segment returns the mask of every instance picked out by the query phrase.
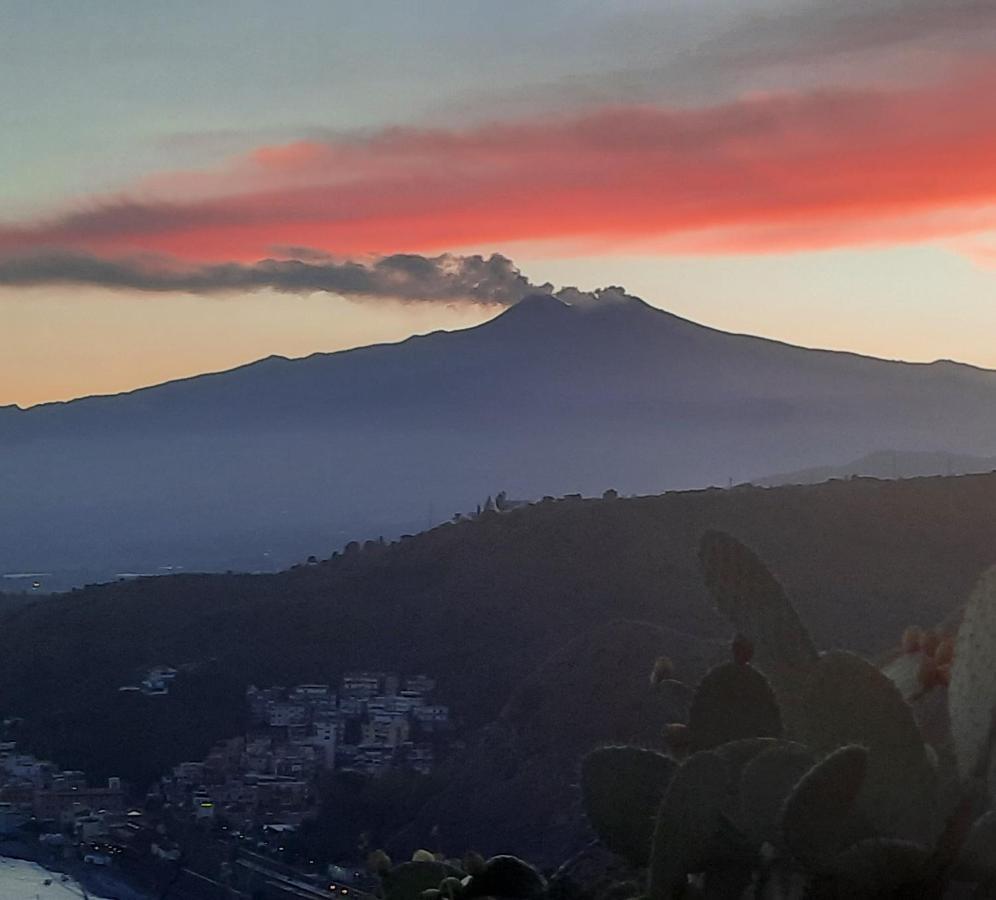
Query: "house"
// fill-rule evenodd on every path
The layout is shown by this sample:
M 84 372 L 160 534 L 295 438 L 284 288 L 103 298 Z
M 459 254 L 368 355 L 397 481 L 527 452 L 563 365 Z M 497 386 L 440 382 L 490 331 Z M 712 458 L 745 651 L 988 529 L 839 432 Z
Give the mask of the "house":
M 342 694 L 349 697 L 359 699 L 368 699 L 374 696 L 379 692 L 386 677 L 384 673 L 378 672 L 352 672 L 344 675 L 342 679 Z

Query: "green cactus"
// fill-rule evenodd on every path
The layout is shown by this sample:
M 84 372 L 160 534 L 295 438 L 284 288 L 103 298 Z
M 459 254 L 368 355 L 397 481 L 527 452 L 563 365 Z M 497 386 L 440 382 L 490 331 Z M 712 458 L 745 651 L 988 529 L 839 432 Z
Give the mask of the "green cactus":
M 426 890 L 438 890 L 440 883 L 447 877 L 459 877 L 463 874 L 458 870 L 441 862 L 424 860 L 403 863 L 381 873 L 381 881 L 385 900 L 417 900 Z
M 699 558 L 704 579 L 718 609 L 732 623 L 739 635 L 751 642 L 754 648 L 754 662 L 767 677 L 778 699 L 785 725 L 790 735 L 794 735 L 800 703 L 799 690 L 818 658 L 817 650 L 794 608 L 778 582 L 752 551 L 726 533 L 709 530 L 700 541 Z
M 782 731 L 780 711 L 776 699 L 766 678 L 749 664 L 739 664 L 731 662 L 714 667 L 704 677 L 697 687 L 689 713 L 690 751 L 707 750 L 734 740 L 758 737 L 779 737 Z
M 673 759 L 656 751 L 632 747 L 603 747 L 588 754 L 582 762 L 581 777 L 582 796 L 587 817 L 601 840 L 610 849 L 637 866 L 645 866 L 649 857 L 656 813 L 678 764 Z
M 996 666 L 992 663 L 996 657 L 996 566 L 983 574 L 969 598 L 957 636 L 955 657 L 952 664 L 948 697 L 951 732 L 961 778 L 966 779 L 982 774 L 988 761 L 994 711 L 996 707 Z
M 748 761 L 741 776 L 739 793 L 740 807 L 737 820 L 746 837 L 758 846 L 765 842 L 775 844 L 780 838 L 779 824 L 782 809 L 787 798 L 801 778 L 813 765 L 815 761 L 812 751 L 800 744 L 785 742 L 767 748 Z
M 834 651 L 823 655 L 814 670 L 804 693 L 806 715 L 804 723 L 806 743 L 817 752 L 824 753 L 846 744 L 860 744 L 868 749 L 868 769 L 858 804 L 883 837 L 908 839 L 928 846 L 934 842 L 943 824 L 937 800 L 937 776 L 911 711 L 892 682 L 869 662 L 851 653 Z
M 795 859 L 815 871 L 826 872 L 837 855 L 853 838 L 856 831 L 856 802 L 864 782 L 868 764 L 868 751 L 856 744 L 839 748 L 813 766 L 800 780 L 786 799 L 780 818 L 781 841 Z
M 723 809 L 728 800 L 729 774 L 728 766 L 718 754 L 708 751 L 702 751 L 691 756 L 677 769 L 661 804 L 654 830 L 648 876 L 648 893 L 651 900 L 670 900 L 684 888 L 688 873 L 698 871 L 705 865 L 722 821 Z
M 700 556 L 707 585 L 736 630 L 734 661 L 711 669 L 696 688 L 688 710 L 688 724 L 672 723 L 663 730 L 671 746 L 687 756 L 680 765 L 652 751 L 616 747 L 594 752 L 582 764 L 582 786 L 590 820 L 604 843 L 634 864 L 648 863 L 648 899 L 742 896 L 746 889 L 758 897 L 941 897 L 952 881 L 965 880 L 996 897 L 996 812 L 978 816 L 982 777 L 988 779 L 989 803 L 996 803 L 996 733 L 991 729 L 996 701 L 996 568 L 985 574 L 971 597 L 954 654 L 949 693 L 944 690 L 953 648 L 937 634 L 908 633 L 903 652 L 880 670 L 857 655 L 836 651 L 819 656 L 780 586 L 753 553 L 725 534 L 711 532 L 703 538 Z M 957 766 L 947 744 L 945 698 L 949 699 Z M 669 682 L 670 667 L 661 665 L 652 681 L 658 690 Z M 944 677 L 925 677 L 924 658 Z M 659 802 L 652 833 L 648 824 Z M 925 744 L 925 732 L 937 748 Z
M 542 875 L 533 867 L 519 858 L 508 855 L 500 855 L 491 858 L 485 864 L 483 871 L 470 877 L 465 884 L 463 896 L 467 898 L 485 897 L 508 898 L 515 900 L 535 900 L 546 892 L 546 882 Z

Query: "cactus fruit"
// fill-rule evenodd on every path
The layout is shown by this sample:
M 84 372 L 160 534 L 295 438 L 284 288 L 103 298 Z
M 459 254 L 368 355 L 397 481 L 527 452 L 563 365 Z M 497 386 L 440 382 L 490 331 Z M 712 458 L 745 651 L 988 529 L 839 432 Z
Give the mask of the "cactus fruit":
M 971 594 L 957 635 L 956 650 L 951 668 L 948 698 L 951 732 L 961 778 L 966 780 L 980 773 L 987 759 L 992 728 L 993 711 L 996 706 L 996 667 L 992 664 L 996 655 L 996 566 L 984 573 Z
M 920 658 L 917 674 L 917 681 L 922 691 L 928 691 L 939 684 L 938 667 L 934 657 L 924 654 Z
M 714 752 L 704 751 L 691 756 L 677 769 L 661 804 L 654 830 L 648 876 L 648 891 L 650 900 L 669 900 L 683 893 L 688 873 L 701 870 L 708 860 L 708 854 L 721 822 L 723 807 L 728 798 L 729 774 L 726 763 Z
M 646 865 L 649 855 L 656 813 L 677 766 L 673 759 L 655 751 L 633 747 L 603 747 L 588 754 L 582 762 L 581 783 L 583 802 L 589 822 L 605 846 L 637 867 Z
M 754 649 L 753 642 L 748 638 L 742 635 L 736 634 L 731 644 L 732 655 L 735 662 L 740 665 L 746 665 L 750 663 L 754 654 Z
M 782 732 L 781 715 L 773 691 L 764 676 L 749 664 L 727 663 L 712 668 L 703 678 L 696 690 L 689 713 L 689 726 L 692 752 L 707 750 L 738 739 L 760 737 L 779 737 Z
M 941 638 L 938 632 L 934 629 L 929 629 L 924 632 L 921 645 L 922 652 L 927 656 L 934 657 L 941 642 Z
M 778 825 L 781 811 L 785 801 L 795 786 L 815 762 L 812 752 L 801 744 L 783 742 L 767 748 L 748 761 L 744 767 L 740 780 L 739 801 L 740 807 L 737 820 L 748 839 L 758 846 L 765 842 L 773 844 L 779 840 Z
M 461 875 L 460 871 L 433 859 L 405 862 L 381 873 L 381 882 L 385 900 L 415 900 L 425 891 L 438 888 L 443 879 L 452 876 L 457 878 Z
M 941 640 L 934 654 L 934 658 L 939 667 L 952 663 L 954 657 L 955 647 L 954 640 L 950 637 L 944 637 Z
M 921 649 L 923 638 L 923 630 L 918 626 L 909 626 L 904 630 L 901 641 L 902 652 L 911 654 L 918 653 Z
M 650 677 L 650 681 L 651 685 L 656 686 L 662 682 L 671 679 L 674 673 L 674 666 L 672 660 L 666 656 L 660 656 L 655 661 Z
M 436 861 L 435 855 L 430 851 L 423 849 L 418 849 L 413 852 L 412 859 L 413 862 L 432 862 Z
M 859 745 L 849 745 L 838 749 L 812 767 L 800 780 L 790 793 L 781 812 L 780 829 L 783 844 L 798 861 L 816 871 L 827 871 L 836 855 L 846 846 L 854 828 L 856 802 L 864 782 L 868 764 L 868 751 Z
M 515 900 L 533 900 L 542 896 L 546 891 L 546 882 L 542 875 L 533 867 L 517 857 L 508 855 L 501 855 L 490 858 L 485 864 L 483 871 L 471 877 L 464 887 L 463 897 L 469 898 L 482 897 L 511 898 Z
M 377 849 L 369 853 L 366 860 L 366 867 L 369 872 L 373 874 L 381 874 L 389 870 L 392 865 L 391 859 L 383 849 Z
M 754 663 L 766 675 L 779 701 L 784 722 L 790 734 L 794 733 L 800 701 L 798 695 L 800 686 L 818 659 L 816 648 L 781 586 L 754 553 L 728 534 L 710 530 L 700 541 L 699 558 L 704 579 L 718 609 L 733 625 L 738 634 L 751 641 L 755 647 Z
M 933 844 L 942 824 L 937 799 L 937 773 L 931 764 L 911 709 L 892 682 L 873 665 L 855 654 L 833 650 L 823 656 L 813 672 L 804 695 L 806 702 L 805 742 L 815 751 L 824 753 L 846 744 L 859 744 L 869 749 L 868 770 L 858 804 L 882 837 L 906 839 L 927 845 Z
M 683 723 L 670 723 L 664 726 L 662 733 L 665 745 L 672 755 L 679 759 L 687 755 L 691 741 L 691 735 L 688 726 Z

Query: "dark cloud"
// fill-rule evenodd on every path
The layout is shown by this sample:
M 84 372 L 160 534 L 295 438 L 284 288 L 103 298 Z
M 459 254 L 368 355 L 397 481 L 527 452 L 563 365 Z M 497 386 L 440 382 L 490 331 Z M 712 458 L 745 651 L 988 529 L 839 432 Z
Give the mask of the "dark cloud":
M 533 284 L 509 259 L 499 254 L 462 256 L 447 254 L 431 257 L 412 254 L 395 254 L 369 263 L 337 262 L 312 252 L 303 259 L 267 259 L 251 264 L 229 263 L 191 267 L 156 261 L 130 259 L 112 260 L 84 254 L 53 253 L 0 259 L 0 286 L 32 286 L 50 284 L 91 285 L 148 292 L 178 292 L 216 294 L 270 289 L 284 293 L 324 292 L 363 298 L 387 298 L 412 302 L 434 301 L 510 305 L 530 293 L 553 291 L 550 284 Z

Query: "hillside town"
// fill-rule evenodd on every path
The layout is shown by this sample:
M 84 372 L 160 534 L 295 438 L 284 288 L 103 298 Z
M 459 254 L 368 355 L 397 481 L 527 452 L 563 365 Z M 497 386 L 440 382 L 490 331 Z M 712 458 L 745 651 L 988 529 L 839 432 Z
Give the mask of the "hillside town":
M 217 743 L 203 759 L 181 762 L 152 785 L 143 801 L 131 795 L 118 777 L 93 785 L 82 771 L 66 770 L 19 749 L 15 741 L 0 742 L 0 840 L 17 842 L 28 856 L 75 865 L 118 868 L 145 877 L 158 866 L 178 865 L 187 853 L 185 835 L 209 833 L 220 866 L 212 864 L 213 876 L 232 877 L 231 858 L 253 859 L 251 866 L 287 867 L 279 858 L 287 837 L 319 813 L 324 780 L 339 773 L 359 778 L 376 778 L 392 771 L 428 776 L 451 742 L 453 731 L 449 707 L 434 700 L 435 680 L 422 674 L 403 677 L 393 672 L 347 672 L 337 685 L 249 686 L 244 694 L 249 725 L 245 733 Z M 152 697 L 167 694 L 177 671 L 165 665 L 150 669 L 134 689 Z
M 375 777 L 396 769 L 428 775 L 451 736 L 449 707 L 431 701 L 436 682 L 423 674 L 404 678 L 389 672 L 355 672 L 344 675 L 337 690 L 326 684 L 304 684 L 293 687 L 248 687 L 246 697 L 250 721 L 249 732 L 217 744 L 204 760 L 179 763 L 155 790 L 164 802 L 199 819 L 223 818 L 229 826 L 245 833 L 259 828 L 294 830 L 312 813 L 322 773 L 339 771 Z

